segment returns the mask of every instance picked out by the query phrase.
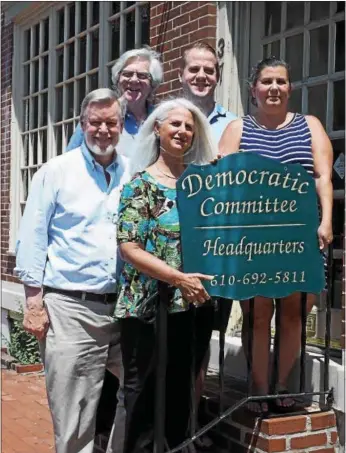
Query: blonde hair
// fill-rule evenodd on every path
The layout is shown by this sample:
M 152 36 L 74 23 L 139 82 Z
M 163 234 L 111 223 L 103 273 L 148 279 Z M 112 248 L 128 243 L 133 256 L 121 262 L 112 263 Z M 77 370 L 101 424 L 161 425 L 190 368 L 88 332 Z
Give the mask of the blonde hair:
M 217 150 L 211 135 L 211 128 L 207 119 L 201 110 L 188 100 L 184 98 L 176 98 L 161 102 L 149 116 L 142 126 L 140 131 L 136 140 L 136 146 L 130 160 L 130 171 L 132 175 L 147 168 L 154 163 L 158 159 L 160 151 L 155 132 L 155 124 L 160 123 L 166 120 L 169 112 L 178 108 L 184 108 L 190 111 L 194 119 L 195 131 L 191 147 L 186 153 L 183 161 L 187 164 L 193 163 L 198 164 L 206 164 L 216 157 Z

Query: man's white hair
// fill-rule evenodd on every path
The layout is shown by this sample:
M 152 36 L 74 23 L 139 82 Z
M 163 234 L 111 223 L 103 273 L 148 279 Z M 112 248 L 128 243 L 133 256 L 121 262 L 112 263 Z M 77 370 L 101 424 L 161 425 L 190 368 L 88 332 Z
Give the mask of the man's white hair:
M 106 88 L 102 88 L 91 91 L 87 94 L 83 100 L 81 105 L 80 120 L 82 123 L 85 119 L 87 109 L 90 104 L 111 102 L 113 101 L 118 103 L 120 111 L 121 119 L 123 121 L 125 116 L 126 108 L 126 102 L 123 100 L 118 98 L 117 94 L 113 90 Z
M 113 66 L 111 71 L 112 73 L 112 80 L 115 92 L 119 92 L 118 84 L 121 72 L 130 60 L 140 57 L 149 61 L 149 71 L 151 75 L 151 82 L 152 90 L 155 91 L 161 83 L 163 79 L 163 70 L 162 65 L 160 61 L 160 54 L 148 47 L 144 47 L 139 49 L 133 49 L 126 52 L 120 56 Z
M 136 140 L 136 145 L 130 159 L 130 171 L 132 175 L 147 168 L 154 163 L 158 159 L 160 151 L 158 139 L 155 134 L 155 123 L 162 123 L 173 109 L 184 108 L 190 111 L 194 119 L 195 129 L 193 140 L 191 147 L 185 154 L 184 161 L 187 164 L 193 163 L 198 164 L 207 164 L 217 156 L 217 150 L 212 138 L 210 125 L 206 117 L 201 110 L 185 98 L 175 98 L 177 99 L 166 100 L 160 103 L 149 116 L 143 124 Z

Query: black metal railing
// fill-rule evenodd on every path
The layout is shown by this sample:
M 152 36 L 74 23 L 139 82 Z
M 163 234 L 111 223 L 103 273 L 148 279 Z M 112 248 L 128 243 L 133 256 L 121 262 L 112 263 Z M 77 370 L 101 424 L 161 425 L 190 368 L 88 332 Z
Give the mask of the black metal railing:
M 154 444 L 154 453 L 174 453 L 183 451 L 197 439 L 219 424 L 223 420 L 227 418 L 234 412 L 250 402 L 280 398 L 282 395 L 275 393 L 259 396 L 252 395 L 252 362 L 254 314 L 254 298 L 250 299 L 249 304 L 248 328 L 249 334 L 247 345 L 247 396 L 224 411 L 224 359 L 226 323 L 222 322 L 225 304 L 222 298 L 217 300 L 219 317 L 221 316 L 219 342 L 219 388 L 218 399 L 219 407 L 218 416 L 196 432 L 195 365 L 191 363 L 191 409 L 190 436 L 184 442 L 172 449 L 165 451 L 165 379 L 167 359 L 167 310 L 169 294 L 168 286 L 160 281 L 159 288 L 159 304 L 156 316 L 156 338 L 158 355 L 156 375 Z M 316 392 L 306 392 L 306 334 L 307 312 L 307 293 L 301 293 L 301 343 L 300 360 L 299 393 L 286 393 L 284 398 L 295 398 L 320 397 L 324 402 L 316 412 L 330 410 L 333 402 L 333 389 L 329 387 L 330 334 L 331 318 L 331 311 L 333 292 L 333 252 L 330 246 L 328 256 L 328 272 L 326 312 L 323 388 Z M 271 389 L 275 389 L 278 380 L 280 340 L 281 299 L 276 299 L 273 371 Z M 295 410 L 292 414 L 296 415 L 307 412 Z M 195 311 L 195 307 L 190 308 Z M 271 345 L 269 340 L 269 349 Z

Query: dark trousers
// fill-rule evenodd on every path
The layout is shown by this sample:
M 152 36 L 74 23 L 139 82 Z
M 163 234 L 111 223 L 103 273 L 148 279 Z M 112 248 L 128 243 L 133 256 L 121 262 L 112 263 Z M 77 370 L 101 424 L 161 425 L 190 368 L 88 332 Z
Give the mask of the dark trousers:
M 199 373 L 203 358 L 209 345 L 213 324 L 213 307 L 206 306 L 196 309 L 185 312 L 168 315 L 167 336 L 166 406 L 165 435 L 168 444 L 171 449 L 186 439 L 190 412 L 190 394 L 192 355 L 195 350 L 195 376 Z M 124 387 L 126 414 L 126 428 L 124 453 L 138 453 L 146 451 L 144 445 L 152 443 L 153 438 L 154 422 L 156 361 L 155 328 L 154 324 L 147 324 L 135 318 L 121 319 L 121 342 L 124 371 Z M 195 323 L 195 342 L 193 342 L 193 323 Z

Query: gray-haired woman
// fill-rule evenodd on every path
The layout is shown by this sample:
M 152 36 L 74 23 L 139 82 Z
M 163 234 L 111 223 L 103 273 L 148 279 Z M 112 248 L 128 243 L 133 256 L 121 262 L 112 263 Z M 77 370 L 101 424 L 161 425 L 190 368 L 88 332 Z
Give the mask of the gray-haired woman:
M 112 80 L 114 89 L 121 98 L 125 101 L 127 105 L 124 123 L 124 128 L 117 147 L 117 151 L 121 154 L 129 156 L 134 148 L 134 141 L 142 124 L 153 110 L 153 98 L 156 91 L 163 79 L 163 70 L 160 62 L 158 53 L 147 47 L 137 49 L 133 49 L 126 52 L 116 61 L 112 68 Z M 67 146 L 67 152 L 80 146 L 83 141 L 84 135 L 79 123 Z
M 120 201 L 117 238 L 120 252 L 125 264 L 118 283 L 118 296 L 115 314 L 121 325 L 121 344 L 123 360 L 125 405 L 127 413 L 125 443 L 125 453 L 152 451 L 152 438 L 154 414 L 155 372 L 155 328 L 153 324 L 145 322 L 145 308 L 156 295 L 158 280 L 172 285 L 168 305 L 166 394 L 166 439 L 170 448 L 174 447 L 185 439 L 190 411 L 189 405 L 190 371 L 192 360 L 191 352 L 195 350 L 195 372 L 197 376 L 209 344 L 213 323 L 213 306 L 207 302 L 210 298 L 201 281 L 213 277 L 200 274 L 189 274 L 182 271 L 180 228 L 176 199 L 176 182 L 189 163 L 202 164 L 209 163 L 217 153 L 213 148 L 209 123 L 204 114 L 190 102 L 184 99 L 176 99 L 161 103 L 146 120 L 138 138 L 138 144 L 129 166 L 135 174 L 130 182 L 124 186 Z M 195 321 L 195 344 L 192 344 L 192 325 Z M 198 306 L 193 318 L 191 304 Z M 155 314 L 155 303 L 151 310 Z

